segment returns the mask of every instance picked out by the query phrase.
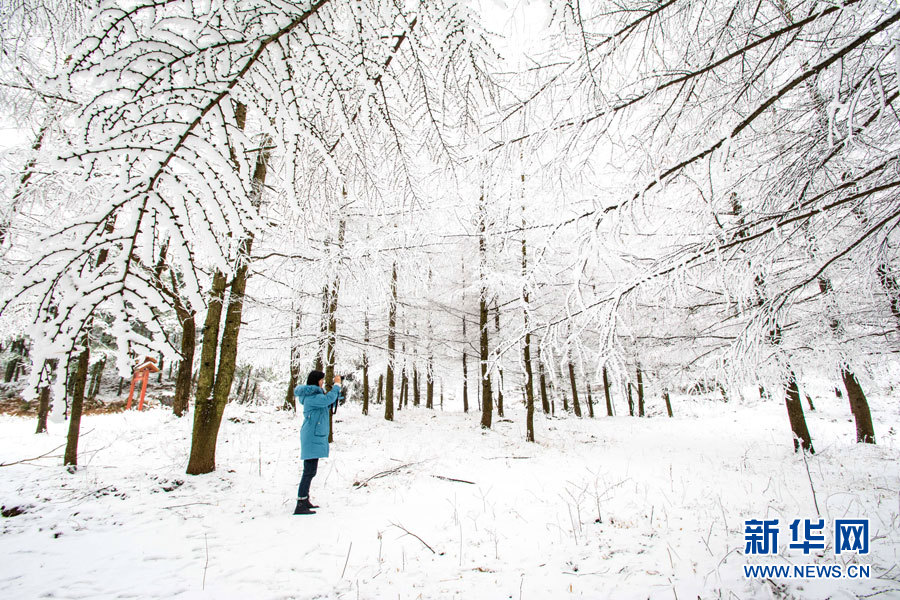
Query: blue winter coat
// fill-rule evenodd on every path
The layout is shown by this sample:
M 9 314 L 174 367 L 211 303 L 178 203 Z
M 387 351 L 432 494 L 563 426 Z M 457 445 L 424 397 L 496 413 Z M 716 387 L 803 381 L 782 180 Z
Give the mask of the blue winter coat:
M 322 388 L 316 385 L 299 385 L 293 390 L 297 400 L 303 407 L 303 422 L 300 433 L 301 445 L 301 460 L 329 457 L 328 435 L 330 430 L 329 415 L 329 407 L 338 400 L 340 393 L 340 386 L 336 385 L 326 394 Z

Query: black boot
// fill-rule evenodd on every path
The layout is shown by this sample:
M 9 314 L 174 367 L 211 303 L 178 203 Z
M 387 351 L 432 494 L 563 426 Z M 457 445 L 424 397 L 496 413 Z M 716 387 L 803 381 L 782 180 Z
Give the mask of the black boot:
M 311 510 L 312 507 L 309 501 L 309 497 L 306 498 L 298 498 L 297 502 L 293 515 L 313 514 L 317 514 Z

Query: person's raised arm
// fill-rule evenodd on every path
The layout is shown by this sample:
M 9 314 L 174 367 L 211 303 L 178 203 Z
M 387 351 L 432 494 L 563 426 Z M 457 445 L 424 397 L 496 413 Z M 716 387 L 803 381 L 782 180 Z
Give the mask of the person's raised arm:
M 326 406 L 333 404 L 338 400 L 340 396 L 341 386 L 341 376 L 334 376 L 334 385 L 330 391 L 326 395 L 327 402 Z

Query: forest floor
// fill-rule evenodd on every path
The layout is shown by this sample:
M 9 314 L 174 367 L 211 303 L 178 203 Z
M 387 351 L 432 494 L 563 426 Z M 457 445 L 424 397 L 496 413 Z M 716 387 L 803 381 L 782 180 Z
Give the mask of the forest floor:
M 673 395 L 676 418 L 661 416 L 656 406 L 651 418 L 550 418 L 536 414 L 537 444 L 524 443 L 523 412 L 517 405 L 488 432 L 478 429 L 478 415 L 413 408 L 397 412 L 395 423 L 382 420 L 380 405 L 366 418 L 355 403 L 339 409 L 330 458 L 322 461 L 312 489 L 317 515 L 292 516 L 299 473 L 299 417 L 269 407 L 228 405 L 220 432 L 216 472 L 202 476 L 185 476 L 193 415 L 178 420 L 166 407 L 84 417 L 77 472 L 70 474 L 60 467 L 66 424 L 50 423 L 50 434 L 34 435 L 34 419 L 0 414 L 0 496 L 5 516 L 0 522 L 0 588 L 3 598 L 289 598 L 404 599 L 667 598 L 900 598 L 900 402 L 886 396 L 871 398 L 878 446 L 857 444 L 846 401 L 814 393 L 818 411 L 806 414 L 818 454 L 807 459 L 793 452 L 783 403 L 751 401 L 740 405 Z M 840 565 L 870 564 L 870 579 L 745 579 L 743 568 L 747 564 Z M 779 556 L 744 556 L 744 520 L 780 518 Z M 834 554 L 833 518 L 869 518 L 870 554 Z M 817 518 L 824 517 L 827 548 L 808 555 L 789 548 L 791 520 Z

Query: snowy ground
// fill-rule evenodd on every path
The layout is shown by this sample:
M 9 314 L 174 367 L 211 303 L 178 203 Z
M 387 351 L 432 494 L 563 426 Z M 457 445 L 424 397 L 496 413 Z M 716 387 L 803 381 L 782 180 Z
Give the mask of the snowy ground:
M 340 409 L 331 458 L 321 463 L 311 496 L 321 507 L 315 516 L 291 516 L 299 473 L 298 418 L 271 409 L 229 405 L 221 430 L 216 473 L 195 477 L 184 475 L 192 420 L 174 418 L 167 409 L 84 417 L 79 471 L 69 475 L 60 466 L 65 424 L 51 424 L 50 435 L 33 435 L 34 419 L 0 416 L 0 463 L 49 454 L 46 458 L 0 468 L 0 502 L 28 512 L 0 520 L 0 594 L 4 598 L 354 598 L 369 599 L 494 598 L 503 599 L 566 598 L 900 598 L 900 475 L 898 471 L 900 406 L 887 396 L 872 401 L 879 446 L 857 445 L 844 401 L 816 396 L 818 412 L 807 415 L 818 454 L 806 463 L 792 452 L 784 406 L 773 402 L 741 406 L 673 397 L 677 418 L 536 418 L 539 444 L 525 444 L 519 409 L 487 433 L 477 429 L 478 414 L 439 413 L 424 409 L 400 410 L 395 423 L 359 415 L 357 405 Z M 835 517 L 871 518 L 871 555 L 834 556 L 832 547 L 809 557 L 787 548 L 789 520 L 817 517 L 810 480 L 828 533 Z M 870 564 L 871 580 L 745 580 L 743 564 L 785 563 Z M 781 557 L 744 557 L 744 519 L 781 518 Z M 361 487 L 353 484 L 394 469 Z

